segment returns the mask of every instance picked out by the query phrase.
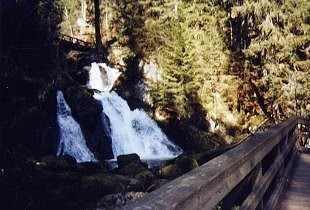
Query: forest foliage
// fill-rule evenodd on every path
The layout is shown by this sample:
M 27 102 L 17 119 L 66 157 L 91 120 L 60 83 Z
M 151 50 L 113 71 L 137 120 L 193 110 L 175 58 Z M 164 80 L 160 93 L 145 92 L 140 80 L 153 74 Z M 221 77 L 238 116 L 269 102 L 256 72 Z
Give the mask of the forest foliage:
M 257 126 L 267 119 L 272 122 L 277 122 L 292 115 L 307 116 L 310 112 L 310 81 L 309 76 L 310 63 L 309 59 L 310 39 L 310 3 L 306 0 L 281 0 L 277 1 L 261 0 L 242 0 L 208 1 L 204 0 L 186 1 L 175 0 L 171 1 L 165 0 L 156 1 L 142 0 L 137 1 L 128 0 L 124 1 L 101 1 L 101 15 L 102 41 L 112 54 L 114 47 L 123 48 L 124 70 L 129 69 L 125 66 L 133 59 L 142 60 L 155 63 L 158 68 L 158 80 L 148 83 L 153 106 L 167 114 L 182 120 L 192 118 L 197 110 L 195 107 L 199 106 L 205 118 L 228 128 L 237 126 L 241 129 Z M 118 65 L 117 61 L 110 59 L 111 65 Z M 81 8 L 80 2 L 75 2 L 77 8 Z M 91 26 L 93 18 L 88 18 Z M 90 5 L 88 1 L 80 1 Z M 68 26 L 61 29 L 68 30 Z
M 274 123 L 292 115 L 306 116 L 310 114 L 310 11 L 310 2 L 306 0 L 211 0 L 154 0 L 137 0 L 113 1 L 99 0 L 101 41 L 105 50 L 105 56 L 109 64 L 120 69 L 127 74 L 127 80 L 134 80 L 142 70 L 132 63 L 154 63 L 157 68 L 157 80 L 147 82 L 151 100 L 149 102 L 152 107 L 169 117 L 185 120 L 199 121 L 200 117 L 215 123 L 214 128 L 233 136 L 229 128 L 247 129 L 258 125 L 267 119 Z M 46 26 L 44 31 L 38 30 L 40 36 L 47 37 L 41 41 L 55 44 L 55 32 L 59 39 L 64 35 L 69 35 L 95 44 L 95 3 L 90 0 L 63 0 L 47 1 L 39 0 L 33 3 L 38 5 L 36 19 L 42 20 L 40 24 Z M 26 10 L 33 7 L 23 5 L 21 0 L 18 8 L 25 14 L 33 14 Z M 57 63 L 57 53 L 53 51 L 53 59 Z M 51 69 L 48 74 L 55 74 Z M 45 12 L 51 9 L 55 12 Z M 202 116 L 197 117 L 197 111 Z M 16 21 L 22 23 L 22 19 Z

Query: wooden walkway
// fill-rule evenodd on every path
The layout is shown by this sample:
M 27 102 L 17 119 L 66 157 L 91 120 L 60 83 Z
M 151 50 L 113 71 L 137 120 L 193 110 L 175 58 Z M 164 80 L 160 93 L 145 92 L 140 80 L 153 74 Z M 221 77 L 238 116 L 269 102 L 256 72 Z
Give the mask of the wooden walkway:
M 310 210 L 310 154 L 301 153 L 303 154 L 298 154 L 295 162 L 293 166 L 292 171 L 291 178 L 279 201 L 278 210 Z

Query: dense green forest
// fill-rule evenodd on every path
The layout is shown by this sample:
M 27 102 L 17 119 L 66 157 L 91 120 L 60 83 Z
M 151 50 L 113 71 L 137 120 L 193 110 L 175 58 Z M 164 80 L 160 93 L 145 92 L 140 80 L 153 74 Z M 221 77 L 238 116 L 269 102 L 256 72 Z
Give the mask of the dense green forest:
M 0 190 L 0 200 L 4 207 L 29 208 L 55 208 L 62 209 L 95 208 L 100 196 L 125 190 L 128 179 L 102 174 L 102 165 L 72 165 L 71 158 L 57 160 L 47 155 L 55 155 L 57 146 L 56 90 L 61 89 L 86 137 L 90 139 L 97 139 L 94 129 L 101 110 L 92 97 L 92 91 L 86 86 L 90 62 L 106 62 L 109 66 L 119 69 L 122 73 L 114 88 L 132 107 L 144 108 L 183 149 L 198 152 L 214 149 L 243 140 L 250 134 L 275 124 L 292 115 L 310 117 L 310 0 L 304 0 L 92 0 L 21 0 L 17 1 L 0 0 L 0 145 L 0 187 L 6 191 Z M 151 186 L 155 175 L 139 166 L 143 175 L 144 186 L 130 186 L 144 192 Z M 92 144 L 95 155 L 101 160 L 107 158 L 102 152 L 109 152 L 105 146 Z M 117 190 L 106 185 L 106 180 L 112 181 Z M 195 160 L 190 170 L 203 163 Z M 180 169 L 175 177 L 183 173 Z
M 288 0 L 278 1 L 261 0 L 257 1 L 245 0 L 235 1 L 231 0 L 221 1 L 150 1 L 146 0 L 136 1 L 100 1 L 101 35 L 101 41 L 106 49 L 108 62 L 124 71 L 134 74 L 132 62 L 141 60 L 147 63 L 154 63 L 157 67 L 157 78 L 147 81 L 151 98 L 149 102 L 155 110 L 167 116 L 183 120 L 191 119 L 198 122 L 201 117 L 216 122 L 221 132 L 230 132 L 229 128 L 240 130 L 257 126 L 267 119 L 273 123 L 292 115 L 305 116 L 309 115 L 309 65 L 309 16 L 310 4 L 307 0 L 292 1 Z M 81 38 L 86 41 L 94 42 L 95 26 L 93 1 L 59 1 L 59 5 L 64 9 L 60 29 L 61 33 Z M 85 26 L 77 28 L 76 19 L 84 20 Z M 197 117 L 197 106 L 202 116 Z M 127 74 L 129 79 L 136 80 L 131 76 Z

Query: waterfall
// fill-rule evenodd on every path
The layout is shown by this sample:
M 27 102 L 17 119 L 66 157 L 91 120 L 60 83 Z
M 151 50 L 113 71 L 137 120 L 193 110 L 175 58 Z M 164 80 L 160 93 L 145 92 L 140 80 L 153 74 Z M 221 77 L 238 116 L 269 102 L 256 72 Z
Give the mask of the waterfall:
M 182 151 L 179 147 L 170 142 L 166 136 L 152 119 L 142 110 L 134 109 L 136 110 L 131 111 L 126 101 L 120 97 L 117 93 L 112 91 L 111 93 L 105 92 L 97 93 L 93 96 L 102 102 L 103 112 L 109 119 L 109 128 L 112 141 L 112 148 L 114 157 L 123 154 L 137 153 L 142 159 L 165 159 L 172 158 L 180 154 Z
M 92 63 L 91 65 L 91 69 L 89 75 L 89 86 L 93 89 L 95 89 L 101 91 L 110 91 L 112 88 L 114 84 L 114 83 L 120 75 L 121 73 L 116 69 L 108 67 L 105 63 Z
M 60 130 L 60 140 L 57 153 L 57 156 L 64 155 L 69 155 L 75 158 L 77 162 L 85 162 L 96 161 L 94 156 L 87 146 L 79 124 L 74 120 L 71 114 L 71 110 L 65 100 L 62 92 L 57 90 L 57 119 Z
M 92 63 L 92 67 L 90 71 L 89 87 L 99 90 L 103 92 L 93 94 L 95 99 L 101 101 L 103 109 L 103 115 L 108 117 L 109 121 L 103 121 L 105 122 L 103 126 L 106 126 L 112 141 L 112 149 L 115 158 L 120 155 L 124 154 L 137 153 L 141 159 L 149 160 L 156 159 L 167 159 L 172 158 L 182 153 L 182 149 L 170 141 L 157 125 L 155 121 L 150 118 L 143 110 L 136 109 L 132 111 L 125 100 L 120 97 L 115 91 L 108 92 L 113 86 L 114 81 L 116 80 L 120 73 L 115 69 L 110 68 L 108 69 L 105 64 L 100 64 Z M 105 68 L 105 75 L 103 75 L 98 66 Z M 112 78 L 108 76 L 112 74 Z

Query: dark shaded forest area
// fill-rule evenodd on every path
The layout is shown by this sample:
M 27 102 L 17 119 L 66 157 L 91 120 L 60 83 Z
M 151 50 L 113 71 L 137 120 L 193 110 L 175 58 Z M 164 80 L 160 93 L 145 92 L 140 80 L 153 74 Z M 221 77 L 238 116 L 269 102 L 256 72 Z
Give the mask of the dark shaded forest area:
M 24 154 L 28 156 L 34 151 L 39 150 L 40 145 L 38 141 L 39 132 L 42 121 L 50 113 L 55 112 L 55 107 L 46 107 L 45 95 L 50 87 L 56 82 L 62 59 L 59 52 L 58 39 L 58 29 L 57 25 L 61 20 L 60 10 L 50 1 L 43 2 L 39 1 L 34 1 L 30 2 L 24 1 L 19 2 L 1 1 L 1 86 L 1 145 L 1 152 L 2 156 L 18 157 L 17 153 Z M 12 160 L 8 164 L 14 164 Z

